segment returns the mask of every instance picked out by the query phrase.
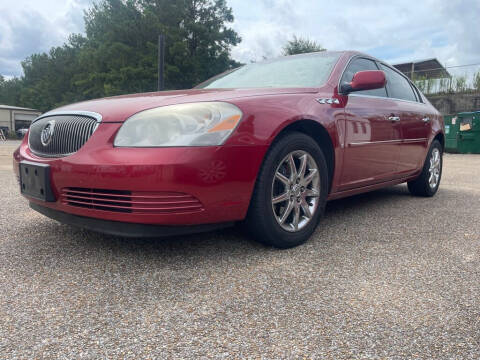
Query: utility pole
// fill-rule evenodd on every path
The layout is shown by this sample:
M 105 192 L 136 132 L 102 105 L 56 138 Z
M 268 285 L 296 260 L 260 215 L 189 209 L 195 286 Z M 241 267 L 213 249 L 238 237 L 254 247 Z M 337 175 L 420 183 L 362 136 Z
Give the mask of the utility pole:
M 165 38 L 163 34 L 160 34 L 158 38 L 158 79 L 157 90 L 160 91 L 164 90 L 164 66 L 165 42 Z

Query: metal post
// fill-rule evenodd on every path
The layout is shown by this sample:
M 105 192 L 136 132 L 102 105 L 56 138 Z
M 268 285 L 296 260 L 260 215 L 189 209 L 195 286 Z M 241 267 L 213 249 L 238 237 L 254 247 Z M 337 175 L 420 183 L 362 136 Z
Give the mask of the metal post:
M 158 82 L 157 87 L 158 91 L 160 91 L 164 90 L 164 63 L 165 43 L 165 39 L 163 34 L 160 34 L 158 40 Z

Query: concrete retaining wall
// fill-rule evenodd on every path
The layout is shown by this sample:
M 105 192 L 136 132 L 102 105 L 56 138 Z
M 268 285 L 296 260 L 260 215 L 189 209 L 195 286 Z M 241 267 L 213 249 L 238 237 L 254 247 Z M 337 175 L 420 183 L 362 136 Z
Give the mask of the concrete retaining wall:
M 452 94 L 436 95 L 432 95 L 426 96 L 429 100 L 443 115 L 454 114 L 461 112 L 476 111 L 480 111 L 480 93 L 476 93 Z

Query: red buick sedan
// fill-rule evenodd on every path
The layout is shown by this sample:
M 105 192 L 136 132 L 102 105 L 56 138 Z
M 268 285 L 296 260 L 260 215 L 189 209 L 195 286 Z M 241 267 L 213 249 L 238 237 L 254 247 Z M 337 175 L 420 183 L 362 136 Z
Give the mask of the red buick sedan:
M 19 179 L 21 191 L 33 209 L 58 221 L 102 232 L 126 236 L 158 236 L 208 230 L 242 221 L 258 241 L 281 248 L 291 247 L 305 242 L 314 231 L 324 211 L 326 201 L 406 182 L 411 193 L 420 196 L 434 196 L 439 186 L 442 170 L 442 154 L 444 147 L 444 124 L 441 116 L 409 79 L 389 65 L 367 55 L 355 52 L 323 52 L 285 57 L 247 65 L 213 78 L 190 90 L 147 93 L 92 100 L 62 107 L 44 114 L 33 122 L 27 135 L 14 154 L 14 167 Z

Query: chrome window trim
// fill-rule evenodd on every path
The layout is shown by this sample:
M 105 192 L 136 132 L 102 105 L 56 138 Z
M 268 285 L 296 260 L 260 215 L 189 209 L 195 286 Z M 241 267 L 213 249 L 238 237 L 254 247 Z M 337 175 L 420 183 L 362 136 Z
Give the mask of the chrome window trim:
M 348 96 L 363 97 L 374 98 L 383 99 L 387 99 L 397 101 L 406 102 L 423 105 L 427 105 L 425 103 L 421 102 L 408 100 L 395 98 L 391 97 L 387 97 L 368 95 L 358 94 L 353 93 L 348 95 Z
M 64 116 L 73 115 L 89 117 L 94 118 L 97 122 L 98 123 L 102 122 L 102 115 L 98 113 L 89 111 L 82 111 L 72 110 L 68 111 L 66 110 L 64 111 L 50 111 L 43 114 L 38 117 L 34 120 L 31 122 L 33 123 L 41 119 L 46 117 L 57 116 Z
M 414 89 L 414 90 L 416 93 L 419 99 L 419 102 L 425 104 L 424 98 L 423 98 L 424 96 L 418 88 L 414 83 L 410 81 L 411 85 Z

